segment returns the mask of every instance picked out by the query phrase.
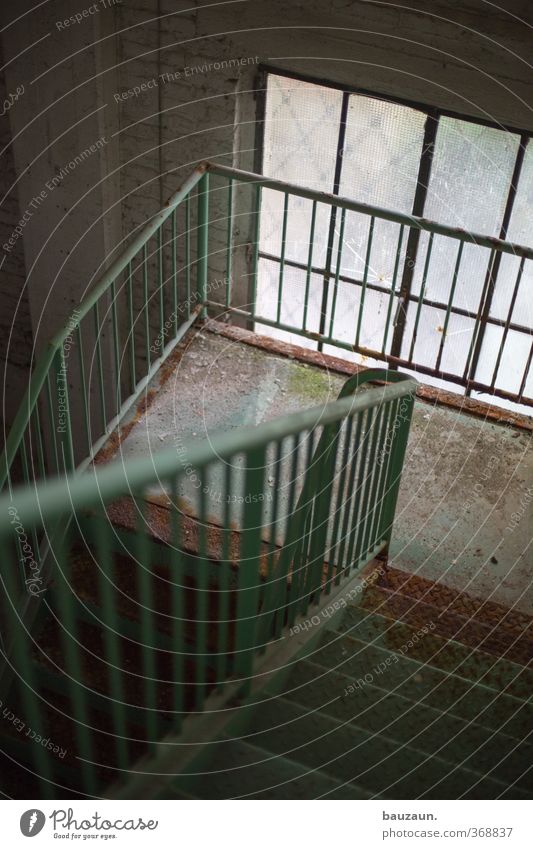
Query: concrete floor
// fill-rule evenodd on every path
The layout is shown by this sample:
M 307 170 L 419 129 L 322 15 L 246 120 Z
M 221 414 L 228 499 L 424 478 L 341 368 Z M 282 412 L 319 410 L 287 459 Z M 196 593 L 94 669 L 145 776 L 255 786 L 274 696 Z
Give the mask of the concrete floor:
M 476 596 L 487 598 L 533 614 L 533 555 L 530 547 L 533 512 L 533 458 L 531 434 L 418 400 L 415 408 L 397 512 L 391 554 L 394 566 Z M 246 424 L 257 424 L 287 413 L 335 400 L 346 377 L 203 331 L 194 335 L 179 364 L 147 412 L 138 419 L 120 448 L 126 458 L 209 436 L 219 429 L 228 430 Z M 209 510 L 216 520 L 222 508 L 210 503 Z M 192 501 L 194 493 L 183 490 L 182 496 Z M 214 491 L 220 485 L 211 480 Z

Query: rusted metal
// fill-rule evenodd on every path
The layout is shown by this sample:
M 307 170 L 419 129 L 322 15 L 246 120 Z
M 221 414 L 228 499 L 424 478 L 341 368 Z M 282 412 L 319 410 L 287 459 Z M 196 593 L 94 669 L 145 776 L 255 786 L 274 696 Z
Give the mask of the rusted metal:
M 233 340 L 273 353 L 326 369 L 340 374 L 349 375 L 365 370 L 367 366 L 351 363 L 339 357 L 308 349 L 232 325 L 209 319 L 204 325 L 206 330 Z M 465 397 L 453 392 L 428 385 L 418 383 L 417 399 L 433 404 L 439 404 L 459 410 L 463 413 L 488 420 L 495 423 L 509 425 L 529 432 L 533 431 L 533 418 L 510 411 L 485 402 Z M 309 333 L 310 338 L 317 335 Z

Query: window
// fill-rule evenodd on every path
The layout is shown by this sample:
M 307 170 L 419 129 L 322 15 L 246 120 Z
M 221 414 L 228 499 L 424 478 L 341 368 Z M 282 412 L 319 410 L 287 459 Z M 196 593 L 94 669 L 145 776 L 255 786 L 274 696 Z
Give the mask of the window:
M 533 260 L 492 252 L 488 246 L 463 244 L 449 237 L 411 230 L 402 234 L 399 224 L 350 211 L 266 188 L 262 193 L 257 298 L 257 313 L 270 324 L 256 323 L 260 331 L 338 355 L 340 345 L 346 358 L 370 364 L 398 363 L 403 370 L 417 372 L 422 380 L 527 413 L 533 389 L 531 359 Z M 530 221 L 533 202 L 533 153 L 527 135 L 417 106 L 268 72 L 263 145 L 263 173 L 268 177 L 407 214 L 414 214 L 481 235 L 506 239 L 519 244 L 531 244 Z M 283 299 L 279 298 L 280 267 L 283 275 Z M 399 291 L 406 297 L 404 309 L 400 309 Z

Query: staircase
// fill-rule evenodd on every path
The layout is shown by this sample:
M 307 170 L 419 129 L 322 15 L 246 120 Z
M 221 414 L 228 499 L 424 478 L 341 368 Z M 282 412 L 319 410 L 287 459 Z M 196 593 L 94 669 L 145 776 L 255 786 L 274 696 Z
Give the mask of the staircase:
M 394 319 L 395 282 L 384 290 L 389 304 L 381 351 L 361 345 L 376 318 L 361 298 L 353 341 L 333 337 L 343 241 L 339 238 L 328 334 L 309 330 L 306 293 L 301 327 L 281 321 L 292 289 L 282 286 L 284 260 L 281 256 L 276 320 L 261 313 L 258 302 L 261 189 L 284 193 L 286 229 L 290 195 L 339 208 L 342 222 L 347 212 L 366 215 L 370 223 L 364 282 L 368 273 L 374 218 L 400 227 L 394 276 L 400 267 L 404 227 L 434 234 L 530 259 L 531 250 L 206 163 L 195 170 L 155 218 L 151 217 L 102 276 L 36 364 L 0 460 L 0 768 L 0 791 L 13 798 L 524 798 L 532 791 L 531 620 L 489 602 L 468 598 L 391 568 L 375 570 L 373 581 L 364 577 L 376 562 L 387 560 L 417 383 L 397 366 L 413 370 L 420 364 L 392 358 L 394 370 L 363 370 L 348 378 L 336 402 L 312 396 L 315 405 L 253 425 L 235 427 L 121 461 L 122 439 L 172 375 L 178 400 L 180 345 L 220 303 L 210 300 L 209 282 L 218 267 L 220 227 L 220 184 L 229 190 L 224 302 L 228 316 L 388 362 L 387 334 Z M 236 185 L 255 186 L 249 214 L 255 223 L 254 250 L 234 242 L 232 196 Z M 252 296 L 249 312 L 233 305 L 233 266 L 244 248 Z M 42 576 L 43 594 L 36 599 L 27 588 L 30 569 Z M 68 366 L 68 393 L 50 390 L 64 384 Z
M 449 610 L 409 595 L 413 585 L 406 574 L 389 569 L 378 585 L 367 587 L 356 602 L 348 605 L 339 621 L 322 628 L 319 639 L 262 691 L 247 702 L 223 733 L 189 763 L 185 774 L 168 781 L 158 798 L 362 799 L 369 798 L 529 799 L 533 788 L 533 706 L 531 699 L 533 673 L 519 658 L 533 655 L 531 623 L 519 615 L 499 608 L 500 621 L 495 624 L 496 605 L 489 606 L 464 596 L 455 598 L 455 606 Z M 447 589 L 429 583 L 425 594 L 432 600 Z M 469 619 L 459 611 L 467 605 L 476 611 Z M 393 588 L 401 580 L 407 592 Z M 509 647 L 500 658 L 499 644 Z M 427 582 L 415 579 L 418 589 Z M 522 628 L 516 633 L 517 619 Z
M 218 696 L 223 723 L 209 722 L 209 695 L 215 687 L 207 685 L 206 715 L 196 714 L 192 724 L 202 721 L 201 745 L 190 745 L 191 736 L 176 736 L 175 692 L 170 684 L 157 683 L 157 712 L 147 724 L 141 645 L 144 637 L 139 612 L 139 592 L 133 562 L 118 556 L 114 564 L 114 580 L 132 599 L 119 607 L 120 661 L 124 669 L 127 741 L 122 753 L 110 709 L 113 697 L 104 630 L 95 623 L 106 620 L 94 582 L 94 563 L 88 551 L 73 549 L 69 559 L 71 584 L 81 605 L 74 631 L 84 649 L 79 651 L 79 677 L 90 696 L 88 722 L 94 729 L 90 757 L 94 764 L 94 796 L 165 798 L 359 799 L 370 798 L 529 798 L 533 789 L 533 706 L 531 699 L 533 672 L 526 665 L 533 655 L 532 623 L 525 615 L 463 595 L 395 569 L 369 566 L 353 592 L 341 586 L 337 599 L 350 599 L 346 606 L 337 603 L 334 617 L 311 612 L 296 622 L 292 632 L 306 635 L 304 645 L 284 664 L 277 659 L 269 663 L 276 670 L 245 699 L 232 691 Z M 37 732 L 49 750 L 58 745 L 52 778 L 68 797 L 85 797 L 73 700 L 65 667 L 60 622 L 50 615 L 42 617 L 32 661 L 35 686 L 43 700 L 42 727 L 29 731 L 16 720 L 24 715 L 24 700 L 5 705 L 0 740 L 4 792 L 19 798 L 38 797 L 40 787 L 31 767 Z M 172 653 L 164 594 L 157 595 L 155 672 L 160 681 L 172 681 Z M 185 754 L 159 771 L 156 749 L 145 741 L 153 738 L 182 743 Z M 184 664 L 182 720 L 195 712 L 195 665 L 192 659 Z M 185 621 L 194 619 L 194 591 L 186 592 Z M 216 680 L 216 656 L 211 653 L 206 662 L 208 679 Z M 135 777 L 130 785 L 117 770 L 122 763 Z M 194 646 L 194 623 L 186 627 L 186 642 Z M 141 773 L 164 773 L 157 779 Z M 209 638 L 208 651 L 216 649 Z M 164 583 L 165 569 L 158 570 Z

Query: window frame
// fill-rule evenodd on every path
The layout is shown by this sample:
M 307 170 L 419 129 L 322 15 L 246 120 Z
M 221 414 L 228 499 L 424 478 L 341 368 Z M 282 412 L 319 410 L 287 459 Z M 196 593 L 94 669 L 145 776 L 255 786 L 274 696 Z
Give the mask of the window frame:
M 263 63 L 258 67 L 256 91 L 257 99 L 255 162 L 254 166 L 257 173 L 263 173 L 265 150 L 264 146 L 268 76 L 272 75 L 333 89 L 343 94 L 337 141 L 334 182 L 331 191 L 338 196 L 341 176 L 348 104 L 350 95 L 355 94 L 405 106 L 426 114 L 423 144 L 411 214 L 423 217 L 431 177 L 433 158 L 440 119 L 446 117 L 508 132 L 518 137 L 519 142 L 497 238 L 506 239 L 527 147 L 533 131 L 519 128 L 406 98 L 387 94 L 355 85 L 349 85 Z M 450 311 L 456 314 L 480 319 L 480 326 L 463 388 L 465 396 L 469 397 L 473 391 L 470 385 L 475 379 L 487 325 L 502 326 L 502 321 L 490 315 L 502 255 L 497 254 L 496 260 L 487 273 L 483 286 L 478 314 L 455 306 Z M 418 301 L 418 296 L 411 292 L 421 232 L 415 229 L 410 231 L 406 252 L 406 260 L 398 292 L 398 306 L 390 352 L 390 357 L 400 357 L 401 353 L 409 304 Z M 336 221 L 336 208 L 332 208 L 324 268 L 320 328 L 321 335 L 325 327 L 331 270 L 330 266 Z M 531 329 L 511 321 L 508 328 L 529 334 Z M 428 306 L 444 306 L 423 298 L 423 302 Z M 323 343 L 318 342 L 318 350 L 322 351 Z M 358 281 L 345 279 L 357 285 Z

